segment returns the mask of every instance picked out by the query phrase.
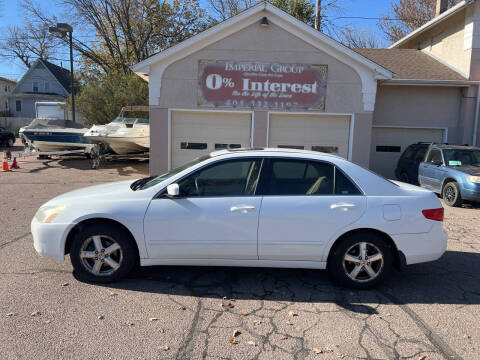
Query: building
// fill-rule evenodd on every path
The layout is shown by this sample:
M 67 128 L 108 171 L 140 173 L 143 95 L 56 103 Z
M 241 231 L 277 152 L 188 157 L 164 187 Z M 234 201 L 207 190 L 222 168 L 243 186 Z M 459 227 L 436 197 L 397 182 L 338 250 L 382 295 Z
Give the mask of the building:
M 35 102 L 40 101 L 64 101 L 70 95 L 70 73 L 68 70 L 42 59 L 37 59 L 13 89 L 11 93 L 8 97 L 9 106 L 11 115 L 16 117 L 31 118 L 35 118 Z
M 12 89 L 15 87 L 16 83 L 15 81 L 2 77 L 0 77 L 0 116 L 7 116 L 9 108 L 8 103 L 8 99 L 7 95 L 11 93 Z
M 480 18 L 479 2 L 463 1 L 436 18 L 405 40 L 395 44 L 389 49 L 352 50 L 280 10 L 267 2 L 263 2 L 193 37 L 133 66 L 133 71 L 149 82 L 151 142 L 150 172 L 154 174 L 164 172 L 200 155 L 226 147 L 291 147 L 335 153 L 392 178 L 396 161 L 405 147 L 414 142 L 427 141 L 475 144 L 478 140 L 478 82 L 472 70 L 464 71 L 453 64 L 448 54 L 453 45 L 437 46 L 444 41 L 461 42 L 465 54 L 453 57 L 460 63 L 460 56 L 471 56 L 470 67 L 475 68 L 476 45 L 480 50 L 480 32 L 475 18 Z M 455 16 L 464 12 L 465 16 L 463 35 L 456 34 L 449 23 Z M 433 38 L 430 48 L 421 39 Z

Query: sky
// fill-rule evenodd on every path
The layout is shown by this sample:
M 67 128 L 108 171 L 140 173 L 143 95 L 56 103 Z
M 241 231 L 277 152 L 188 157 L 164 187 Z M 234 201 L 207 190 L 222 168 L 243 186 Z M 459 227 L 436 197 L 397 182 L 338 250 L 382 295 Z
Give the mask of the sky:
M 381 36 L 378 30 L 376 18 L 380 17 L 382 13 L 387 13 L 390 7 L 391 0 L 339 0 L 343 8 L 341 12 L 331 14 L 332 18 L 331 20 L 336 22 L 341 25 L 351 25 L 359 29 L 366 29 L 372 32 L 376 32 Z M 0 0 L 0 41 L 4 40 L 1 34 L 5 34 L 5 28 L 11 25 L 22 26 L 24 21 L 22 11 L 19 5 L 21 0 Z M 19 80 L 26 70 L 25 66 L 18 60 L 6 60 L 0 57 L 0 76 Z M 52 9 L 52 4 L 56 0 L 37 0 L 43 7 Z M 64 50 L 61 50 L 61 56 L 68 59 L 68 47 Z M 205 0 L 200 0 L 202 5 L 206 8 Z M 64 67 L 68 67 L 68 64 L 63 64 Z M 367 18 L 375 18 L 373 19 L 365 19 Z

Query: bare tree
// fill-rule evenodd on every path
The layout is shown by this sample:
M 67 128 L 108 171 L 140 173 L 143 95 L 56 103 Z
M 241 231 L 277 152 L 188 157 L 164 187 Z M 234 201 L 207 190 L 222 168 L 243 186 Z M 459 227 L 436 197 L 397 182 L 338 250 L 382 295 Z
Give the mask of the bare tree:
M 44 24 L 42 24 L 27 22 L 24 27 L 15 26 L 11 26 L 6 29 L 6 40 L 0 43 L 0 48 L 2 52 L 0 55 L 7 58 L 16 57 L 28 68 L 32 65 L 33 61 L 39 58 L 47 60 L 55 51 L 55 47 L 58 45 L 59 41 L 52 36 L 48 31 L 48 27 Z
M 221 21 L 225 20 L 236 15 L 240 12 L 246 9 L 255 5 L 259 0 L 207 0 L 208 5 L 213 13 L 214 17 Z
M 390 12 L 382 15 L 382 19 L 379 23 L 379 26 L 386 36 L 389 41 L 396 42 L 412 31 L 418 28 L 435 17 L 435 12 L 437 0 L 398 0 L 392 2 Z M 453 6 L 461 0 L 448 0 L 448 7 Z
M 337 37 L 341 43 L 351 48 L 380 48 L 384 47 L 384 44 L 377 34 L 373 32 L 363 29 L 359 30 L 351 27 L 347 27 L 342 29 L 337 33 Z

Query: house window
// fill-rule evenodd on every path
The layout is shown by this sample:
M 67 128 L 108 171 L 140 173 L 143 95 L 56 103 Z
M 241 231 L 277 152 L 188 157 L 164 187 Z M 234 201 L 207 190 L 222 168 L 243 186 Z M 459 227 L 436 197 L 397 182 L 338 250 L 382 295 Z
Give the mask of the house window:
M 21 100 L 16 100 L 15 104 L 16 110 L 16 112 L 21 112 L 22 109 L 22 105 Z
M 46 81 L 44 85 L 44 87 L 45 93 L 49 93 L 50 91 L 50 85 L 48 81 Z
M 34 81 L 33 84 L 33 91 L 34 93 L 38 93 L 39 89 L 39 87 L 38 82 Z

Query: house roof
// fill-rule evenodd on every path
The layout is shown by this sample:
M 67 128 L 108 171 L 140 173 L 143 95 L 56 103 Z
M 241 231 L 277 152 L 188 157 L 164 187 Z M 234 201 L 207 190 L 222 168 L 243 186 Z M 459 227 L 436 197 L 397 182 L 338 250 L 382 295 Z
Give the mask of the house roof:
M 148 81 L 148 73 L 152 64 L 165 63 L 169 63 L 182 58 L 228 36 L 237 31 L 259 21 L 264 15 L 269 15 L 268 20 L 285 30 L 290 32 L 309 43 L 337 58 L 348 58 L 353 62 L 378 74 L 378 78 L 390 78 L 394 75 L 388 70 L 364 57 L 325 34 L 314 29 L 310 26 L 278 8 L 267 1 L 261 1 L 256 5 L 186 40 L 131 66 L 132 70 L 138 75 Z
M 360 54 L 395 73 L 393 80 L 435 80 L 458 81 L 467 81 L 467 79 L 459 73 L 421 50 L 411 49 L 354 49 Z
M 16 81 L 3 77 L 0 77 L 0 81 L 8 82 L 12 84 L 16 84 Z
M 41 64 L 45 67 L 64 89 L 69 95 L 70 91 L 70 72 L 62 67 L 56 65 L 45 60 L 41 59 L 37 59 L 30 67 L 28 70 L 18 82 L 12 91 L 12 93 L 16 93 L 18 88 L 20 88 L 21 85 L 38 65 Z M 33 94 L 46 94 L 44 93 L 32 93 Z M 57 95 L 59 94 L 50 93 L 50 95 Z M 27 91 L 22 93 L 28 93 Z
M 56 65 L 45 60 L 41 60 L 41 61 L 50 71 L 56 78 L 65 89 L 70 93 L 71 87 L 71 82 L 70 71 L 62 67 Z
M 474 2 L 476 0 L 462 0 L 457 4 L 434 18 L 415 30 L 411 32 L 396 42 L 389 46 L 390 49 L 399 47 L 399 46 L 421 34 L 425 31 L 431 28 L 444 21 Z

